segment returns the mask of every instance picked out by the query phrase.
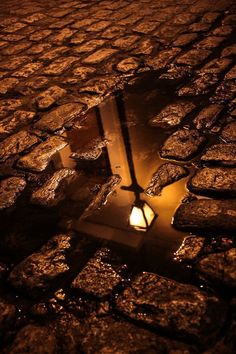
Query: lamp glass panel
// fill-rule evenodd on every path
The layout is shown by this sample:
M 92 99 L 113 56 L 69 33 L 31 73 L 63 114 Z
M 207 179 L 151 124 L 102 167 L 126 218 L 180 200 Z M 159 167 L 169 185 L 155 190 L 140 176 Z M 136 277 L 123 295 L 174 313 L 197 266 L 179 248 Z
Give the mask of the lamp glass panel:
M 143 208 L 141 208 L 134 206 L 133 207 L 130 216 L 130 225 L 135 227 L 146 228 L 147 225 L 146 224 L 142 209 Z
M 149 205 L 145 203 L 143 207 L 143 211 L 148 223 L 148 225 L 149 227 L 155 217 L 155 213 L 154 212 Z

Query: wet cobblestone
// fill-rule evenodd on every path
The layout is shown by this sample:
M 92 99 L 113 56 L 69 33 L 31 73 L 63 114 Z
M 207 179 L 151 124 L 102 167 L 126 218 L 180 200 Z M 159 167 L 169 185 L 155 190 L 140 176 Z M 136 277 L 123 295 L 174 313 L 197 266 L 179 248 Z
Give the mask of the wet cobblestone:
M 0 351 L 4 353 L 134 353 L 234 353 L 235 337 L 235 300 L 236 266 L 234 233 L 236 228 L 235 181 L 236 148 L 235 115 L 235 42 L 236 8 L 233 0 L 208 1 L 204 0 L 121 0 L 117 1 L 95 0 L 91 1 L 49 0 L 1 0 L 0 5 L 0 225 L 2 233 L 0 243 L 0 322 L 1 336 Z M 125 109 L 118 105 L 118 113 L 114 114 L 114 101 L 107 111 L 102 102 L 114 92 L 116 99 L 124 87 L 132 87 L 145 72 L 153 91 L 147 92 L 145 79 L 139 88 L 144 94 L 136 105 L 145 104 L 141 126 L 137 124 L 134 112 L 131 120 L 123 118 L 119 128 L 125 137 L 125 127 L 137 127 L 136 139 L 144 146 L 142 133 L 148 126 L 151 150 L 138 152 L 134 158 L 145 162 L 142 174 L 146 196 L 156 200 L 158 208 L 166 197 L 162 210 L 164 214 L 176 195 L 179 199 L 177 210 L 172 209 L 173 227 L 196 232 L 184 238 L 182 245 L 175 240 L 176 233 L 170 237 L 176 252 L 166 258 L 155 254 L 156 267 L 148 268 L 148 255 L 156 252 L 155 244 L 138 239 L 139 234 L 121 236 L 121 249 L 112 241 L 116 233 L 99 218 L 99 213 L 104 210 L 106 220 L 115 219 L 117 235 L 123 229 L 119 224 L 119 215 L 112 215 L 107 207 L 110 198 L 120 198 L 120 191 L 132 191 L 130 181 L 123 182 L 112 165 L 107 164 L 107 154 L 112 152 L 113 132 L 106 139 L 96 140 L 97 130 L 102 134 L 101 116 L 105 113 L 107 125 L 113 126 L 116 114 L 124 116 Z M 167 264 L 172 257 L 191 268 L 191 277 L 172 279 Z M 99 228 L 95 239 L 82 232 L 68 233 L 75 216 L 86 230 L 86 223 L 93 225 L 93 213 Z M 115 168 L 120 168 L 118 157 L 121 150 L 121 140 L 116 139 Z M 162 224 L 155 237 L 165 236 L 166 224 Z M 151 167 L 151 155 L 156 156 L 162 163 Z M 178 188 L 192 191 L 181 200 Z M 168 241 L 161 240 L 161 253 L 165 254 Z M 121 197 L 118 210 L 125 211 L 125 204 Z M 100 122 L 95 130 L 90 121 Z M 181 273 L 180 264 L 175 263 L 174 267 Z M 151 100 L 154 89 L 158 98 Z M 177 186 L 175 190 L 168 189 L 171 185 Z M 136 241 L 135 252 L 130 252 Z M 129 251 L 124 247 L 123 243 L 129 245 Z M 85 140 L 89 134 L 90 144 Z

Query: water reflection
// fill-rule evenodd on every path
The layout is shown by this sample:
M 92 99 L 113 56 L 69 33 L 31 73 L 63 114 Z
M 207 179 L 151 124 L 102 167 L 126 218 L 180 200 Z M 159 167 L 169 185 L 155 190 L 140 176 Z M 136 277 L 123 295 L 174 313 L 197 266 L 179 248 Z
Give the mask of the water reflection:
M 76 165 L 90 175 L 119 174 L 122 180 L 120 184 L 109 197 L 107 203 L 91 215 L 72 219 L 69 226 L 80 232 L 119 243 L 139 252 L 142 262 L 142 269 L 161 267 L 171 263 L 174 253 L 181 243 L 186 234 L 172 229 L 171 222 L 174 212 L 186 192 L 185 186 L 186 178 L 164 188 L 161 195 L 156 197 L 147 196 L 143 192 L 147 186 L 158 167 L 168 161 L 160 158 L 158 152 L 167 133 L 159 129 L 150 128 L 147 123 L 150 118 L 149 103 L 153 110 L 153 101 L 155 101 L 156 111 L 162 106 L 157 104 L 159 97 L 152 92 L 149 99 L 148 95 L 141 96 L 135 93 L 126 94 L 124 99 L 120 96 L 109 98 L 96 109 L 91 111 L 83 124 L 66 133 L 70 146 L 60 152 L 61 164 L 65 167 L 73 167 L 82 160 L 71 159 L 78 151 L 82 152 L 92 139 L 108 142 L 101 147 L 103 154 L 95 161 L 89 161 L 90 170 L 84 165 Z M 141 218 L 137 206 L 147 213 Z M 138 227 L 137 223 L 144 225 L 145 232 L 136 231 L 143 228 Z

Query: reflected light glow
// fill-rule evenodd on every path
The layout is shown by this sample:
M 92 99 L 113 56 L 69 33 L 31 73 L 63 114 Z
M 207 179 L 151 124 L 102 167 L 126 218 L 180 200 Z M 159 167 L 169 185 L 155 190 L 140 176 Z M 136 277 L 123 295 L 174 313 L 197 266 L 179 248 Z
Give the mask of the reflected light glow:
M 130 214 L 129 221 L 130 226 L 134 228 L 139 231 L 147 231 L 150 226 L 154 220 L 156 216 L 154 212 L 148 204 L 144 202 L 143 202 L 133 206 Z

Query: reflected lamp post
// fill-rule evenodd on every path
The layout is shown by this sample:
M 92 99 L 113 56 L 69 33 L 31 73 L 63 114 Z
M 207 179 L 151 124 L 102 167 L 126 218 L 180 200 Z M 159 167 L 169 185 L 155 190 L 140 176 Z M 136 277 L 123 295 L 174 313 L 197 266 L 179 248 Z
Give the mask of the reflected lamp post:
M 157 216 L 154 211 L 148 203 L 140 198 L 140 194 L 143 192 L 143 188 L 139 185 L 136 177 L 132 155 L 132 151 L 131 146 L 129 133 L 126 118 L 124 105 L 123 101 L 121 97 L 116 97 L 117 105 L 122 124 L 121 125 L 122 134 L 124 139 L 126 153 L 130 172 L 131 180 L 132 181 L 130 185 L 120 187 L 124 190 L 130 191 L 134 193 L 135 199 L 130 211 L 128 222 L 130 227 L 134 228 L 135 230 L 144 232 L 148 231 L 153 223 Z

